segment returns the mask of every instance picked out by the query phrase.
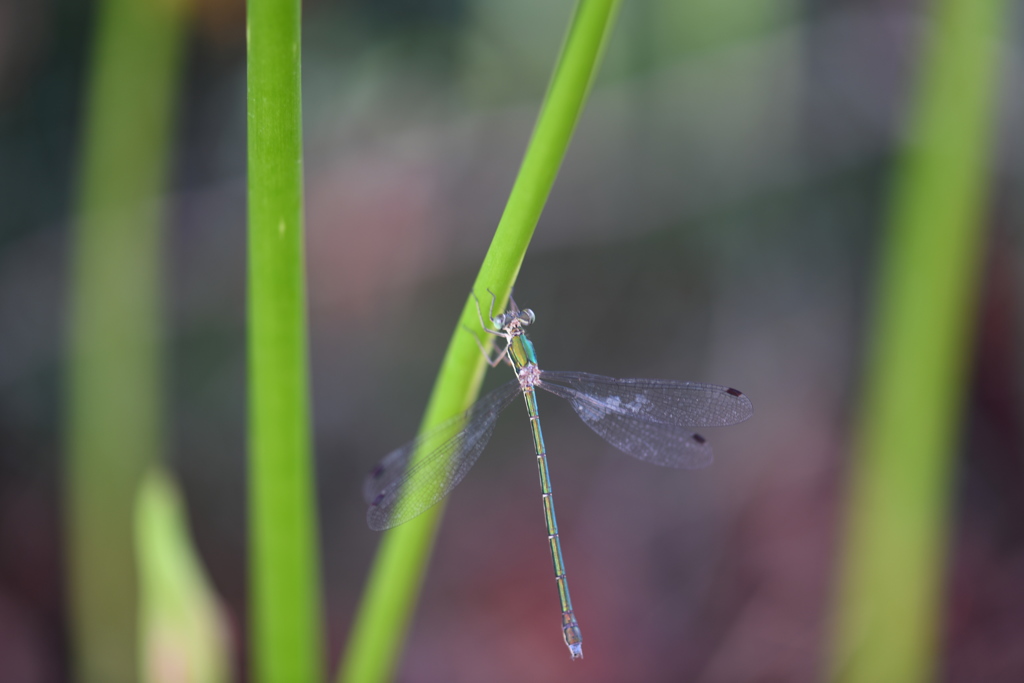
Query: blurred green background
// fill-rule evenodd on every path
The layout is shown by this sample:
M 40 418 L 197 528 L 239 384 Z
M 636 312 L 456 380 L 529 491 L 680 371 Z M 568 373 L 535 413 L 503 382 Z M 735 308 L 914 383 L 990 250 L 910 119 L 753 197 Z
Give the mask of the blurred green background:
M 516 301 L 538 313 L 531 333 L 543 367 L 624 376 L 675 378 L 737 386 L 752 398 L 756 416 L 744 425 L 710 433 L 717 463 L 703 472 L 665 472 L 620 456 L 556 401 L 540 398 L 570 581 L 587 644 L 585 661 L 571 664 L 561 641 L 528 430 L 517 407 L 500 423 L 486 454 L 451 499 L 399 673 L 401 681 L 816 681 L 846 671 L 840 608 L 844 553 L 847 493 L 855 471 L 866 437 L 884 363 L 876 360 L 900 258 L 885 254 L 888 236 L 919 214 L 898 207 L 916 166 L 902 161 L 926 128 L 928 56 L 942 51 L 931 3 L 833 0 L 639 0 L 624 3 L 601 72 L 518 279 Z M 448 339 L 503 207 L 572 9 L 572 3 L 488 0 L 309 2 L 303 7 L 303 98 L 311 371 L 328 672 L 340 656 L 378 539 L 365 525 L 360 480 L 377 459 L 413 436 Z M 0 660 L 4 683 L 64 681 L 73 676 L 66 524 L 67 385 L 74 228 L 80 204 L 89 61 L 96 47 L 97 2 L 21 0 L 0 8 Z M 238 0 L 216 0 L 186 7 L 173 92 L 161 237 L 162 454 L 182 486 L 193 541 L 225 611 L 236 676 L 246 677 L 245 338 L 246 197 L 245 6 Z M 883 558 L 883 569 L 908 585 L 938 583 L 933 668 L 944 681 L 1016 681 L 1024 678 L 1024 418 L 1021 357 L 1022 265 L 1020 11 L 1011 6 L 994 31 L 992 93 L 953 92 L 963 99 L 995 97 L 989 124 L 964 143 L 979 154 L 977 173 L 950 186 L 979 183 L 973 208 L 956 215 L 976 234 L 977 270 L 962 289 L 963 382 L 952 379 L 950 423 L 936 426 L 951 466 L 948 485 L 928 469 L 932 452 L 908 453 L 908 511 L 917 482 L 939 481 L 933 515 L 941 540 L 928 576 L 900 574 L 901 557 Z M 905 382 L 889 424 L 911 424 L 936 389 Z M 867 524 L 899 529 L 904 512 L 897 504 Z M 919 307 L 944 306 L 947 293 L 924 289 Z M 509 377 L 503 367 L 489 373 L 485 389 Z M 127 102 L 125 120 L 146 115 Z M 934 343 L 923 329 L 921 355 Z

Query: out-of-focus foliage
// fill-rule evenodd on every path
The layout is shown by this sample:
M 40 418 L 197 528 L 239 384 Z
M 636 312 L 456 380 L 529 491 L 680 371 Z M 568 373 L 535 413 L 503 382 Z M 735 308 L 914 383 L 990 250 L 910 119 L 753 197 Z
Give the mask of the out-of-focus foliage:
M 225 683 L 232 680 L 228 625 L 205 575 L 205 570 L 196 560 L 181 496 L 174 483 L 160 467 L 155 467 L 143 477 L 140 487 L 135 520 L 135 538 L 140 585 L 139 651 L 141 668 L 138 680 L 148 683 Z
M 1000 0 L 969 2 L 941 0 L 931 10 L 908 129 L 912 132 L 898 163 L 876 294 L 874 325 L 854 452 L 841 574 L 830 675 L 833 680 L 868 683 L 881 680 L 930 681 L 938 677 L 944 607 L 943 592 L 949 543 L 954 458 L 960 438 L 986 239 L 998 61 L 997 48 L 1006 4 Z
M 67 351 L 64 365 L 64 431 L 54 440 L 64 447 L 63 504 L 69 631 L 74 678 L 85 683 L 126 683 L 137 679 L 140 585 L 134 529 L 137 492 L 145 471 L 154 466 L 166 451 L 166 393 L 163 355 L 166 329 L 162 304 L 164 210 L 182 41 L 182 21 L 177 4 L 151 1 L 107 0 L 98 6 L 83 108 L 75 215 L 67 218 L 75 225 L 68 244 Z

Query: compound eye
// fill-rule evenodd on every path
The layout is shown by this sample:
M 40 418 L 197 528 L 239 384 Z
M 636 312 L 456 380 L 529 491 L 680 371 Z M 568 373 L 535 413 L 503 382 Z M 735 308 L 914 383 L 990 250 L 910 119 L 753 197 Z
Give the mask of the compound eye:
M 535 313 L 530 309 L 523 309 L 521 312 L 521 319 L 523 323 L 528 325 L 534 323 L 535 319 Z

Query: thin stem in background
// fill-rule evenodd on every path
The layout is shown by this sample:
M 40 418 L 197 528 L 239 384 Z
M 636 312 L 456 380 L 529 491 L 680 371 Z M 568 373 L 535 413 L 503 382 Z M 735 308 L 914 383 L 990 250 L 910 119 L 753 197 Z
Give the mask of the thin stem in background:
M 498 308 L 506 302 L 580 116 L 618 10 L 619 0 L 581 0 L 571 21 L 553 76 L 504 212 L 472 289 L 485 301 L 489 301 L 488 287 L 499 295 Z M 438 505 L 415 519 L 384 534 L 352 630 L 338 680 L 344 683 L 375 683 L 392 679 L 397 667 L 444 505 Z M 466 301 L 440 369 L 421 427 L 421 432 L 467 409 L 477 396 L 486 366 L 473 336 L 464 329 L 480 330 L 475 306 L 471 295 Z M 479 341 L 489 345 L 493 339 L 478 330 Z M 552 637 L 559 637 L 557 623 L 553 622 Z
M 161 284 L 162 193 L 166 185 L 170 139 L 179 72 L 182 24 L 178 4 L 159 0 L 105 0 L 99 4 L 87 94 L 78 205 L 71 260 L 67 417 L 66 530 L 73 679 L 83 683 L 124 683 L 137 680 L 137 581 L 133 523 L 138 485 L 145 469 L 160 459 L 164 434 Z
M 1006 4 L 1001 0 L 936 0 L 932 5 L 928 36 L 909 134 L 911 139 L 898 171 L 880 275 L 873 343 L 869 359 L 847 509 L 847 529 L 829 671 L 832 680 L 869 683 L 888 681 L 911 683 L 935 680 L 943 615 L 943 591 L 948 543 L 953 458 L 958 446 L 977 302 L 994 123 L 995 87 L 998 71 L 996 43 Z
M 300 64 L 300 29 L 301 7 L 299 0 L 249 0 L 247 22 L 248 46 L 248 360 L 249 394 L 250 651 L 253 680 L 263 683 L 322 681 L 321 591 L 318 570 L 315 493 L 311 452 L 304 247 Z

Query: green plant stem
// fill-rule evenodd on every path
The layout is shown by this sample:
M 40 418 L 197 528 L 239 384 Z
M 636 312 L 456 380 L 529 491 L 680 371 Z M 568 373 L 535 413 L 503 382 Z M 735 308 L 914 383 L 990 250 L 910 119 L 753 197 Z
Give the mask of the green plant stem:
M 576 10 L 511 194 L 473 287 L 482 301 L 489 302 L 488 287 L 500 296 L 497 305 L 504 306 L 523 260 L 528 245 L 559 170 L 585 102 L 619 6 L 618 0 L 581 0 Z M 394 676 L 444 506 L 440 505 L 384 535 L 350 636 L 349 645 L 339 673 L 339 682 L 372 683 L 390 680 Z M 448 347 L 423 420 L 421 433 L 468 408 L 478 395 L 486 364 L 473 336 L 464 329 L 480 330 L 475 304 L 469 296 Z M 491 337 L 478 330 L 477 339 L 491 345 Z
M 137 590 L 133 522 L 138 483 L 146 467 L 159 459 L 163 437 L 163 374 L 161 364 L 161 263 L 162 192 L 165 187 L 181 45 L 181 18 L 177 4 L 158 0 L 105 0 L 99 4 L 87 94 L 77 217 L 71 261 L 71 287 L 69 299 L 68 443 L 66 530 L 73 676 L 79 682 L 114 683 L 133 681 L 137 678 Z
M 248 0 L 248 180 L 249 226 L 248 264 L 249 464 L 251 667 L 254 680 L 265 683 L 318 681 L 322 679 L 321 603 L 316 545 L 315 494 L 312 479 L 304 263 L 300 77 L 300 2 L 296 0 Z
M 934 679 L 943 612 L 942 593 L 949 527 L 953 456 L 957 446 L 968 370 L 984 240 L 984 212 L 991 154 L 997 69 L 996 38 L 1005 13 L 1003 0 L 936 0 L 932 5 L 930 32 L 921 64 L 921 77 L 909 130 L 912 140 L 899 168 L 881 269 L 875 321 L 855 451 L 847 513 L 847 529 L 829 671 L 831 680 L 870 683 L 885 681 L 916 683 Z

